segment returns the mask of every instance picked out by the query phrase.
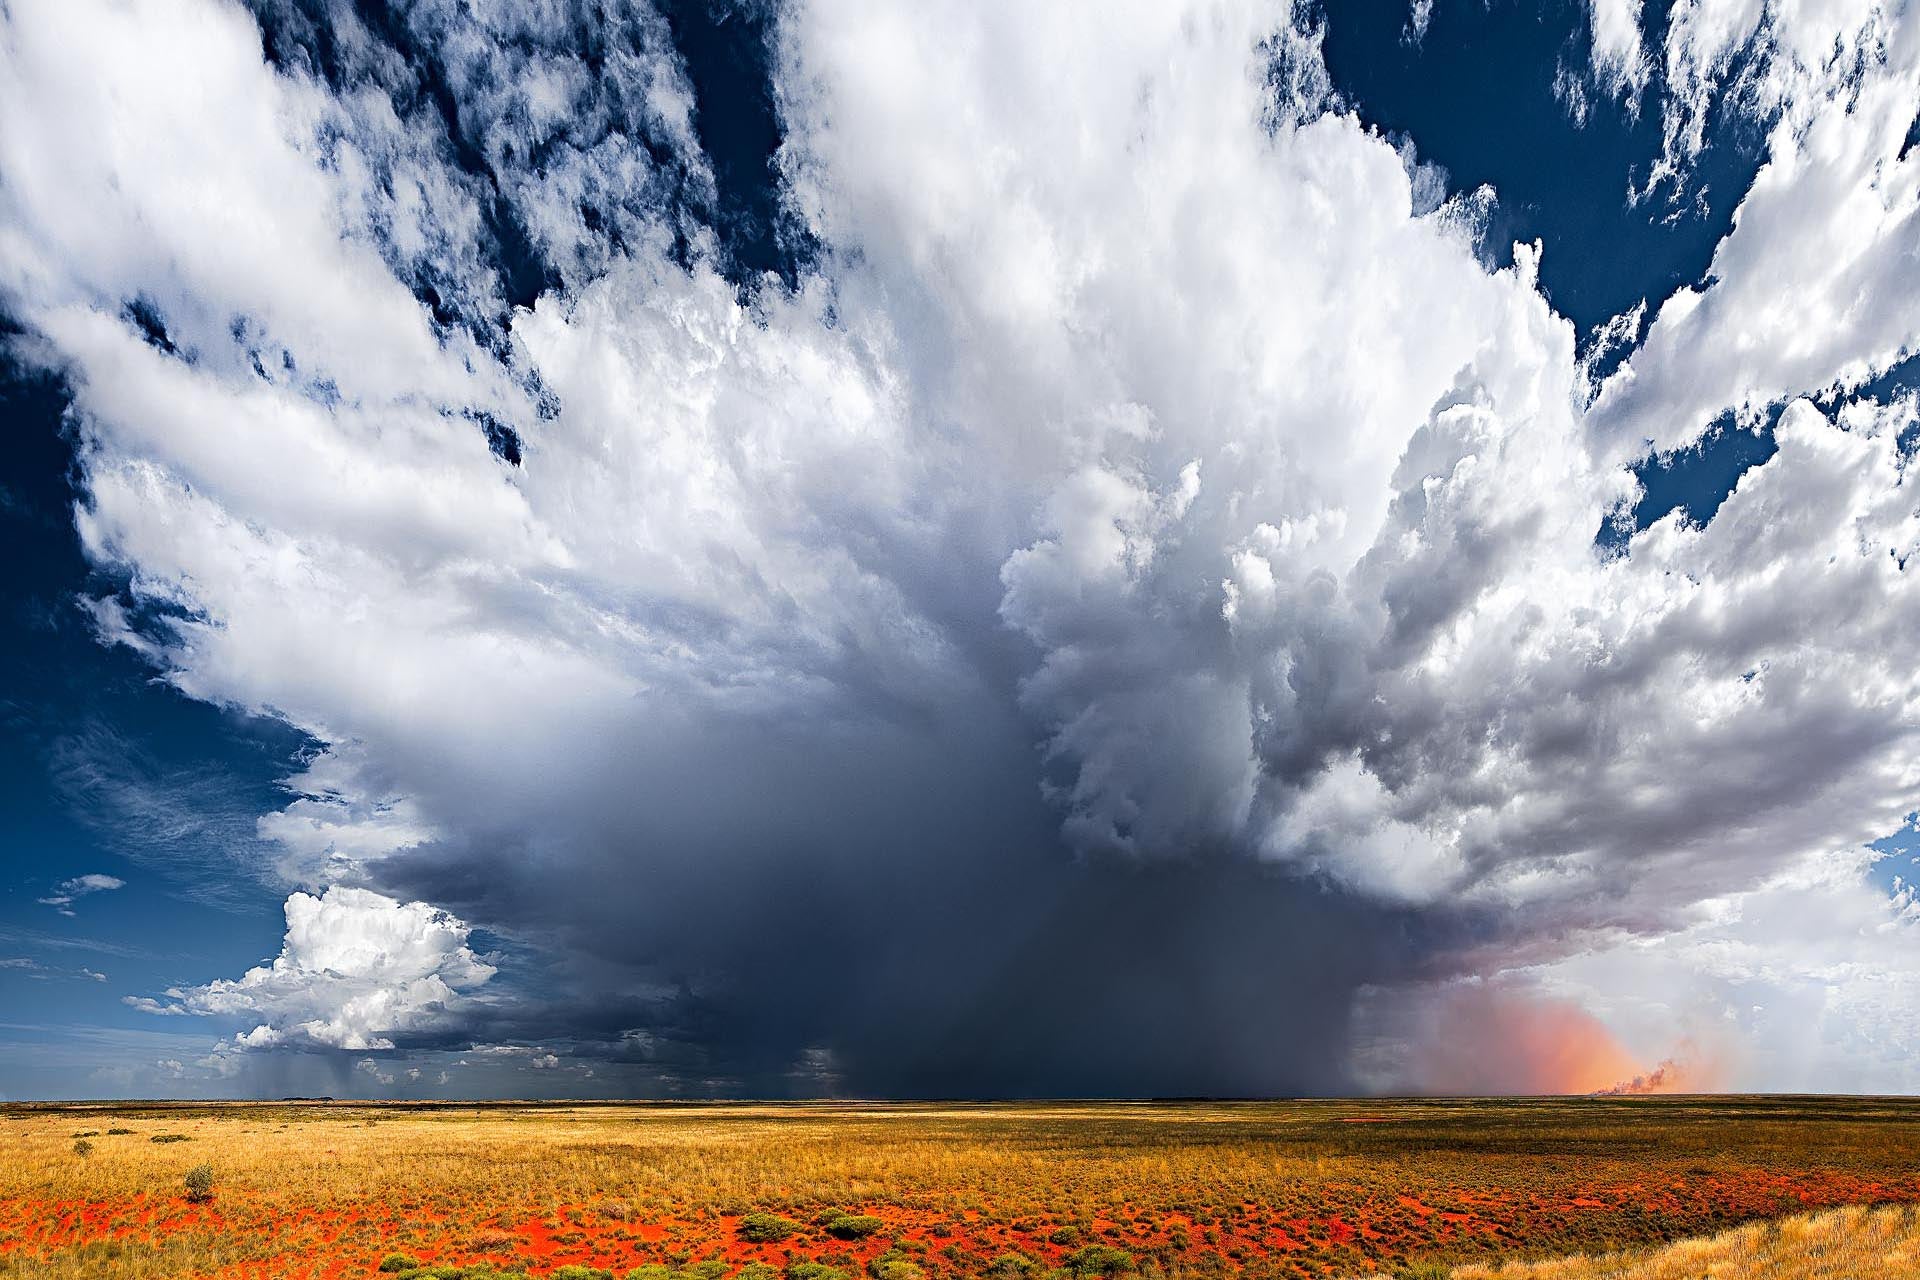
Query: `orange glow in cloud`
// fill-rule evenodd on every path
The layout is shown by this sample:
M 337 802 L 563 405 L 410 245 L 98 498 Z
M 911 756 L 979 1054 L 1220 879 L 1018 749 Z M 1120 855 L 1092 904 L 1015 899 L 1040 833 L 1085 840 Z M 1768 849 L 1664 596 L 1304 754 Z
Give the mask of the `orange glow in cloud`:
M 1715 1092 L 1724 1086 L 1725 1074 L 1716 1058 L 1702 1055 L 1690 1043 L 1681 1056 L 1666 1058 L 1651 1072 L 1623 1079 L 1608 1087 L 1594 1091 L 1601 1095 L 1617 1096 L 1645 1094 L 1698 1093 Z
M 1647 1071 L 1617 1040 L 1601 1022 L 1572 1001 L 1491 986 L 1471 986 L 1449 991 L 1436 1011 L 1426 1042 L 1416 1052 L 1415 1073 L 1425 1093 L 1456 1095 L 1509 1094 L 1526 1095 L 1630 1094 L 1712 1091 L 1721 1073 L 1685 1055 Z

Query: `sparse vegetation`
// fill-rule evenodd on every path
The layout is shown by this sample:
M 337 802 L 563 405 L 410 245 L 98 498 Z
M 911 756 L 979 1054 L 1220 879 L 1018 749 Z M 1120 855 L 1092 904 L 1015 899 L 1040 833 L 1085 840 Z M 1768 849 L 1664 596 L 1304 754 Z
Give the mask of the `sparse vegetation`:
M 1920 1201 L 1920 1102 L 1809 1099 L 1578 1099 L 1561 1101 L 963 1106 L 441 1106 L 169 1105 L 0 1107 L 0 1280 L 156 1280 L 169 1275 L 294 1280 L 918 1280 L 1322 1280 L 1373 1275 L 1401 1280 L 1485 1280 L 1509 1261 L 1541 1264 L 1566 1254 L 1616 1270 L 1510 1272 L 1514 1280 L 1643 1280 L 1632 1270 L 1672 1241 L 1851 1202 Z M 170 1146 L 132 1143 L 73 1158 L 74 1134 L 133 1120 L 140 1130 L 191 1137 L 208 1170 L 207 1200 L 182 1199 L 182 1163 Z M 1847 1275 L 1903 1277 L 1892 1266 Z

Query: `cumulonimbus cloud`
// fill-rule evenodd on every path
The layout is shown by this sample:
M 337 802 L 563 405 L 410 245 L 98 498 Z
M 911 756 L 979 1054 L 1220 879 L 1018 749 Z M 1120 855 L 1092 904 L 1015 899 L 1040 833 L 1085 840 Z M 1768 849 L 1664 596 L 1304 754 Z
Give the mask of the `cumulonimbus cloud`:
M 1420 202 L 1401 151 L 1336 107 L 1304 7 L 1141 4 L 1120 17 L 1013 5 L 789 5 L 773 31 L 784 211 L 818 249 L 793 282 L 741 282 L 697 212 L 711 184 L 685 79 L 656 20 L 636 11 L 624 62 L 586 76 L 573 24 L 411 9 L 403 48 L 332 12 L 333 62 L 261 50 L 302 30 L 273 6 L 14 3 L 0 50 L 0 290 L 73 384 L 88 501 L 76 514 L 88 555 L 125 582 L 93 609 L 105 639 L 135 645 L 189 695 L 285 718 L 320 745 L 262 829 L 295 885 L 281 959 L 164 1005 L 243 1018 L 245 1045 L 375 1050 L 469 1032 L 540 1037 L 467 943 L 468 920 L 528 949 L 563 1032 L 618 1056 L 639 1040 L 696 1082 L 783 1078 L 826 1054 L 853 1084 L 1148 1090 L 1204 1072 L 1223 1091 L 1350 1083 L 1336 1042 L 1301 1076 L 1254 1064 L 1302 1024 L 1337 1040 L 1355 990 L 1443 968 L 1496 974 L 1698 929 L 1740 894 L 1860 849 L 1913 811 L 1920 709 L 1906 475 L 1911 401 L 1786 409 L 1774 458 L 1752 470 L 1705 529 L 1670 515 L 1609 556 L 1593 533 L 1632 492 L 1641 438 L 1680 442 L 1700 415 L 1822 388 L 1898 349 L 1897 298 L 1823 349 L 1747 372 L 1673 300 L 1592 409 L 1573 331 L 1538 289 L 1536 245 L 1497 271 L 1482 260 L 1478 201 Z M 1884 143 L 1871 121 L 1822 117 L 1813 135 L 1781 133 L 1706 296 L 1730 324 L 1832 285 L 1769 273 L 1777 185 L 1827 209 L 1823 174 Z M 1903 205 L 1879 222 L 1834 214 L 1863 271 L 1896 251 Z M 1137 1033 L 1145 1022 L 1218 1015 L 1192 1061 Z M 455 101 L 454 120 L 401 90 L 427 66 Z M 1856 876 L 1846 911 L 1886 909 L 1891 938 L 1913 922 Z M 1843 132 L 1828 168 L 1795 166 L 1826 129 Z M 322 957 L 321 924 L 355 946 L 347 961 Z M 1610 76 L 1638 53 L 1607 25 Z M 515 254 L 541 285 L 516 305 Z

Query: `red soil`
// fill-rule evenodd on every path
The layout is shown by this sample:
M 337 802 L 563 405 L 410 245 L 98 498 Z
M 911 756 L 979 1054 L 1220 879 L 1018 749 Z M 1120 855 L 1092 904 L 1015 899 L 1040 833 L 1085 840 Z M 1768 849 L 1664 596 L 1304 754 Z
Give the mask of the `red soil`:
M 536 1276 L 571 1262 L 623 1272 L 646 1263 L 721 1258 L 733 1269 L 754 1261 L 782 1269 L 791 1258 L 819 1258 L 856 1272 L 889 1248 L 905 1247 L 933 1273 L 976 1274 L 987 1259 L 1012 1250 L 1054 1265 L 1082 1243 L 1109 1245 L 1174 1261 L 1214 1254 L 1234 1268 L 1303 1275 L 1453 1246 L 1511 1247 L 1516 1243 L 1586 1247 L 1620 1238 L 1685 1234 L 1733 1221 L 1846 1203 L 1920 1199 L 1920 1177 L 1885 1181 L 1829 1171 L 1788 1174 L 1756 1168 L 1578 1188 L 1577 1194 L 1458 1188 L 1395 1189 L 1331 1183 L 1302 1188 L 1302 1200 L 1282 1206 L 1246 1202 L 1197 1222 L 1193 1214 L 1130 1205 L 1090 1224 L 1072 1244 L 1051 1241 L 1058 1223 L 1037 1220 L 1003 1221 L 977 1211 L 942 1212 L 883 1204 L 844 1207 L 883 1218 L 885 1229 L 864 1241 L 838 1241 L 810 1231 L 778 1244 L 749 1244 L 739 1238 L 737 1215 L 627 1219 L 623 1206 L 601 1203 L 562 1205 L 546 1211 L 481 1206 L 450 1212 L 424 1204 L 363 1204 L 333 1208 L 293 1207 L 223 1192 L 212 1204 L 139 1196 L 123 1202 L 0 1200 L 0 1255 L 37 1255 L 105 1241 L 159 1243 L 175 1235 L 257 1238 L 257 1259 L 216 1271 L 216 1280 L 367 1280 L 385 1253 L 399 1250 L 426 1262 L 525 1264 Z

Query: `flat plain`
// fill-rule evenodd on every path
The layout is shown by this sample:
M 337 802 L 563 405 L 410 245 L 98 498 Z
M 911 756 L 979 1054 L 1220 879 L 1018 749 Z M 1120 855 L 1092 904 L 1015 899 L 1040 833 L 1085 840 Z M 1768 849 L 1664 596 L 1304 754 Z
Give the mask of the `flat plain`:
M 464 1280 L 511 1272 L 563 1280 L 1090 1280 L 1096 1277 L 1296 1277 L 1502 1275 L 1539 1277 L 1788 1275 L 1787 1266 L 1753 1262 L 1769 1249 L 1833 1254 L 1818 1238 L 1875 1240 L 1875 1275 L 1920 1275 L 1913 1203 L 1920 1202 L 1920 1100 L 1630 1096 L 1582 1099 L 1000 1104 L 52 1104 L 0 1107 L 0 1278 L 30 1280 L 172 1277 Z

